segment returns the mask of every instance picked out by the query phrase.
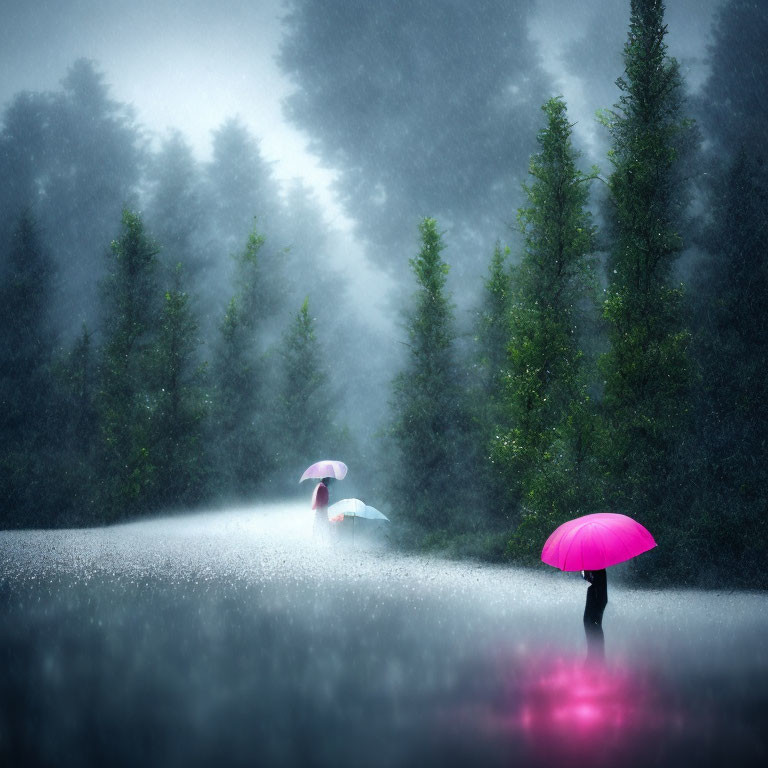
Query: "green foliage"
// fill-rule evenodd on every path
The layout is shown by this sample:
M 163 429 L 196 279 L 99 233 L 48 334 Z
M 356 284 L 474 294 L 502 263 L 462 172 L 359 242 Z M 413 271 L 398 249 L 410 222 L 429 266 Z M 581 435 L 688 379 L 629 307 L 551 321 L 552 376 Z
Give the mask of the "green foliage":
M 547 532 L 566 519 L 592 510 L 600 497 L 600 478 L 595 472 L 592 449 L 598 427 L 587 389 L 586 369 L 577 334 L 584 312 L 584 302 L 594 291 L 594 265 L 590 256 L 595 232 L 587 206 L 589 176 L 576 168 L 578 156 L 571 143 L 565 104 L 561 99 L 550 99 L 543 107 L 548 122 L 538 135 L 540 151 L 531 158 L 530 171 L 533 181 L 524 187 L 528 203 L 518 214 L 525 247 L 521 261 L 512 274 L 513 293 L 509 312 L 507 372 L 503 384 L 503 413 L 492 446 L 493 458 L 505 470 L 509 506 L 522 508 L 522 526 L 518 529 L 516 549 L 528 549 L 527 530 L 540 547 Z
M 57 522 L 66 525 L 103 522 L 99 507 L 98 452 L 100 448 L 98 415 L 96 407 L 96 399 L 98 383 L 97 361 L 93 346 L 93 336 L 84 324 L 81 333 L 69 350 L 53 362 L 53 382 L 56 392 L 58 442 L 52 472 L 55 479 L 55 488 L 48 493 L 45 500 L 46 507 L 57 511 Z
M 709 254 L 701 266 L 689 303 L 695 331 L 691 350 L 700 370 L 695 389 L 695 444 L 693 467 L 698 480 L 692 488 L 697 515 L 691 526 L 713 572 L 719 573 L 740 562 L 739 574 L 751 575 L 752 584 L 762 581 L 762 561 L 768 548 L 768 524 L 764 515 L 768 498 L 768 443 L 764 432 L 768 419 L 768 327 L 764 319 L 768 285 L 768 172 L 755 156 L 743 149 L 724 173 L 719 174 L 712 192 L 712 210 L 716 212 L 705 233 Z M 712 552 L 707 543 L 718 540 L 717 552 Z
M 591 173 L 579 171 L 563 100 L 548 100 L 518 219 L 524 246 L 517 268 L 498 242 L 492 253 L 470 366 L 459 354 L 441 237 L 433 218 L 420 223 L 421 251 L 409 262 L 418 287 L 407 315 L 407 362 L 393 383 L 391 440 L 397 454 L 386 477 L 376 478 L 393 507 L 398 543 L 454 556 L 538 562 L 543 540 L 564 519 L 608 507 L 632 515 L 649 525 L 661 546 L 637 561 L 635 572 L 647 582 L 766 584 L 768 484 L 768 324 L 768 185 L 763 88 L 765 10 L 749 0 L 728 0 L 717 17 L 709 78 L 696 100 L 707 143 L 697 159 L 708 199 L 697 228 L 704 252 L 692 292 L 676 282 L 689 200 L 684 177 L 698 173 L 690 159 L 699 134 L 683 114 L 680 69 L 666 51 L 663 1 L 632 0 L 619 102 L 600 116 L 610 136 L 607 287 L 599 318 L 595 317 L 595 229 L 587 209 Z M 242 496 L 294 486 L 298 469 L 320 456 L 353 454 L 334 407 L 344 394 L 369 385 L 370 370 L 327 366 L 317 327 L 331 337 L 349 321 L 330 297 L 339 278 L 324 259 L 333 241 L 306 190 L 297 185 L 283 198 L 257 143 L 237 120 L 215 131 L 212 162 L 200 167 L 178 133 L 144 166 L 139 132 L 126 107 L 110 100 L 102 75 L 83 59 L 72 67 L 59 93 L 18 94 L 4 111 L 0 137 L 0 439 L 0 525 L 11 526 L 102 522 L 216 496 Z M 437 20 L 426 3 L 405 13 L 357 5 L 343 24 L 321 4 L 293 3 L 282 64 L 302 81 L 290 105 L 296 120 L 318 126 L 319 149 L 343 167 L 342 197 L 371 242 L 398 243 L 417 203 L 449 216 L 458 253 L 491 242 L 506 207 L 534 113 L 525 109 L 542 81 L 534 68 L 522 79 L 527 47 L 509 44 L 510 2 L 499 0 L 480 12 L 457 3 Z M 420 75 L 405 85 L 414 107 L 403 118 L 401 88 L 366 104 L 350 122 L 337 97 L 387 70 L 400 84 L 418 26 Z M 201 359 L 197 307 L 186 291 L 218 307 L 217 256 L 246 242 L 235 258 L 235 292 L 222 316 L 202 315 L 203 333 L 215 338 L 210 376 Z M 139 183 L 147 191 L 152 227 L 166 244 L 161 260 L 140 216 L 125 209 L 102 287 L 102 317 L 98 320 L 90 296 L 105 268 L 95 260 L 114 229 L 122 201 L 132 199 Z M 470 34 L 457 43 L 474 47 L 469 59 L 443 44 L 459 26 L 497 34 L 504 66 L 489 69 Z M 291 242 L 290 266 L 265 258 L 265 236 L 247 228 L 255 211 L 281 242 Z M 477 69 L 460 96 L 434 87 L 432 74 L 468 64 Z M 315 37 L 338 37 L 321 61 L 304 55 Z M 372 138 L 406 134 L 414 141 L 384 143 L 385 162 L 369 152 Z M 369 61 L 386 60 L 384 67 L 350 68 L 362 41 Z M 375 43 L 382 19 L 401 58 Z M 192 284 L 182 286 L 181 269 L 167 285 L 165 271 L 182 258 Z M 27 204 L 45 224 L 43 241 L 35 225 Z M 450 92 L 458 80 L 441 78 Z M 385 244 L 373 256 L 393 253 Z
M 318 396 L 327 382 L 327 375 L 323 369 L 322 358 L 314 328 L 314 321 L 309 312 L 309 300 L 306 298 L 284 338 L 280 352 L 282 356 L 284 364 L 286 386 L 282 398 L 286 411 L 293 414 L 301 414 L 300 423 L 305 425 L 302 431 L 309 433 L 318 431 L 323 408 L 319 406 Z M 325 406 L 331 405 L 326 402 Z
M 457 533 L 455 529 L 438 529 L 427 534 L 418 541 L 418 549 L 435 552 L 445 557 L 460 559 L 470 558 L 487 562 L 503 562 L 507 556 L 508 531 L 490 531 L 482 529 L 474 531 L 465 531 Z
M 310 313 L 307 297 L 285 333 L 277 351 L 280 370 L 279 391 L 274 419 L 274 430 L 271 442 L 275 451 L 281 481 L 284 487 L 295 487 L 297 476 L 306 465 L 324 456 L 343 455 L 346 438 L 337 423 L 336 397 L 330 388 L 326 362 L 322 347 L 315 331 L 316 320 Z
M 511 305 L 512 293 L 511 275 L 507 265 L 510 249 L 504 248 L 497 242 L 492 256 L 488 277 L 485 282 L 484 304 L 481 309 L 477 339 L 479 350 L 479 360 L 482 371 L 482 387 L 484 395 L 493 397 L 500 388 L 506 366 L 507 354 L 509 313 Z
M 678 230 L 682 194 L 675 167 L 688 123 L 680 117 L 681 81 L 676 61 L 666 56 L 664 4 L 656 0 L 633 0 L 629 34 L 624 50 L 625 76 L 616 81 L 622 93 L 617 107 L 605 119 L 613 141 L 610 157 L 614 169 L 609 179 L 612 201 L 610 212 L 614 243 L 609 260 L 608 287 L 604 308 L 610 347 L 599 363 L 605 382 L 605 410 L 607 429 L 603 458 L 611 479 L 611 500 L 623 510 L 654 526 L 660 536 L 666 524 L 671 527 L 676 505 L 684 501 L 675 497 L 672 467 L 678 441 L 686 428 L 691 377 L 688 353 L 690 334 L 682 327 L 681 312 L 682 287 L 672 285 L 671 272 L 682 245 Z
M 503 385 L 507 368 L 507 348 L 509 337 L 509 316 L 512 299 L 512 287 L 510 271 L 507 264 L 510 248 L 504 248 L 497 242 L 493 252 L 479 316 L 475 340 L 477 361 L 477 376 L 472 393 L 472 414 L 474 422 L 474 433 L 472 439 L 480 456 L 478 463 L 478 485 L 482 490 L 482 496 L 486 501 L 485 515 L 493 525 L 508 526 L 511 513 L 505 488 L 505 474 L 492 449 L 493 442 L 504 417 Z
M 392 481 L 393 503 L 403 519 L 427 529 L 466 524 L 472 512 L 463 502 L 465 476 L 471 476 L 472 468 L 467 466 L 463 452 L 466 447 L 465 437 L 468 429 L 468 418 L 456 372 L 452 308 L 444 289 L 449 266 L 442 260 L 443 243 L 434 219 L 427 218 L 420 223 L 421 251 L 410 263 L 419 287 L 415 296 L 414 307 L 407 321 L 409 357 L 405 370 L 396 377 L 393 384 L 393 408 L 395 417 L 391 433 L 397 452 L 398 462 Z
M 263 375 L 260 331 L 262 323 L 268 314 L 272 299 L 266 292 L 262 278 L 261 258 L 265 238 L 254 229 L 249 236 L 244 249 L 236 256 L 237 278 L 237 292 L 230 302 L 220 327 L 220 339 L 215 354 L 212 371 L 214 387 L 213 418 L 209 438 L 214 454 L 212 458 L 217 491 L 242 496 L 255 492 L 271 467 L 262 405 Z
M 53 420 L 55 413 L 55 395 L 51 381 L 51 363 L 55 342 L 55 337 L 49 313 L 54 286 L 53 264 L 47 251 L 42 247 L 35 224 L 30 214 L 25 212 L 18 219 L 12 235 L 7 260 L 0 282 L 0 347 L 3 351 L 0 367 L 0 497 L 2 501 L 0 519 L 5 524 L 22 525 L 35 523 L 40 517 L 40 500 L 51 488 L 48 458 L 58 435 Z
M 178 264 L 173 287 L 165 293 L 156 340 L 151 355 L 151 387 L 152 397 L 150 407 L 152 428 L 151 443 L 156 471 L 154 503 L 158 505 L 187 504 L 199 501 L 204 487 L 205 476 L 202 464 L 202 424 L 208 408 L 204 386 L 205 366 L 197 362 L 198 326 L 189 305 L 189 296 L 181 289 L 182 269 Z
M 122 216 L 122 234 L 111 246 L 111 268 L 103 290 L 105 339 L 101 355 L 99 392 L 97 399 L 101 442 L 100 473 L 105 518 L 112 519 L 144 510 L 157 479 L 157 465 L 151 452 L 152 412 L 151 368 L 154 338 L 153 331 L 158 321 L 158 301 L 160 293 L 155 274 L 157 247 L 147 236 L 140 215 L 125 209 Z

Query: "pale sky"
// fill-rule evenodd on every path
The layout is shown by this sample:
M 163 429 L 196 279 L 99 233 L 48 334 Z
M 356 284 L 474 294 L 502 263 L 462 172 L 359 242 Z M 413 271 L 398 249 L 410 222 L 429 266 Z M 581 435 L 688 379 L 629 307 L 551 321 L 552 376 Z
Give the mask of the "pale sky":
M 180 129 L 203 161 L 210 155 L 211 131 L 229 117 L 238 116 L 260 141 L 263 156 L 271 162 L 277 179 L 303 178 L 316 191 L 330 221 L 343 230 L 348 226 L 330 191 L 333 173 L 320 167 L 316 159 L 306 151 L 307 138 L 283 120 L 280 104 L 291 88 L 275 63 L 281 32 L 281 0 L 174 0 L 134 0 L 128 3 L 117 0 L 0 0 L 0 104 L 5 104 L 18 90 L 56 90 L 71 63 L 78 57 L 94 58 L 110 86 L 113 99 L 134 105 L 139 122 L 156 138 L 173 128 Z
M 281 105 L 291 88 L 275 62 L 281 35 L 282 0 L 7 0 L 0 0 L 0 106 L 21 90 L 56 90 L 72 62 L 79 56 L 95 59 L 110 85 L 113 98 L 134 105 L 139 122 L 157 139 L 173 127 L 182 131 L 202 161 L 210 155 L 211 131 L 227 118 L 238 116 L 260 141 L 263 153 L 280 181 L 300 177 L 315 190 L 328 218 L 338 229 L 349 232 L 350 224 L 337 204 L 330 186 L 335 175 L 307 152 L 308 139 L 284 120 Z M 605 0 L 539 0 L 530 35 L 542 45 L 542 60 L 568 102 L 584 142 L 589 143 L 595 128 L 593 106 L 579 81 L 568 74 L 558 58 L 564 46 L 583 33 L 591 15 Z M 667 6 L 670 52 L 689 64 L 687 75 L 694 86 L 699 84 L 704 70 L 695 66 L 696 57 L 703 57 L 713 11 L 722 0 L 669 0 Z M 628 0 L 611 0 L 605 23 L 622 29 L 617 44 L 622 44 L 629 4 Z

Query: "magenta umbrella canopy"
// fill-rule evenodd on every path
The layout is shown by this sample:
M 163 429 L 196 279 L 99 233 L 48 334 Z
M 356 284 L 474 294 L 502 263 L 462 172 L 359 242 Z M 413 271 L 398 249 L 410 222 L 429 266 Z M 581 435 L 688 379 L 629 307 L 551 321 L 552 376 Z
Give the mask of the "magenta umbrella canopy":
M 343 479 L 347 473 L 347 466 L 343 462 L 334 460 L 323 460 L 315 463 L 305 470 L 299 482 L 312 478 L 319 479 L 329 477 L 337 479 Z
M 561 525 L 549 536 L 542 550 L 541 558 L 543 562 L 564 571 L 599 570 L 628 560 L 655 547 L 656 543 L 652 536 L 646 528 L 626 515 L 614 513 L 596 513 L 577 518 Z

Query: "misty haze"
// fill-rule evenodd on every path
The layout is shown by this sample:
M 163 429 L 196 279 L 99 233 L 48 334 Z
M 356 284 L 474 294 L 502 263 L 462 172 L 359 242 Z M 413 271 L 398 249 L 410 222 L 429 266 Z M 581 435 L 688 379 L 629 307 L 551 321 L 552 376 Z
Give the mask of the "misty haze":
M 768 390 L 768 103 L 768 4 L 751 0 L 381 0 L 135 0 L 0 1 L 0 764 L 25 765 L 763 765 L 768 758 L 768 570 Z

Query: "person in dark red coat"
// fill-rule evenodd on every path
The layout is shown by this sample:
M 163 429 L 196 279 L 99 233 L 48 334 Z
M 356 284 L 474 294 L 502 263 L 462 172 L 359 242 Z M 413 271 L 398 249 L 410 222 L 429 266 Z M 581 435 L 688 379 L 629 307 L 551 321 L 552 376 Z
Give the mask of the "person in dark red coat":
M 329 524 L 327 510 L 329 499 L 329 492 L 328 487 L 330 483 L 330 478 L 323 478 L 314 489 L 312 500 L 312 509 L 315 510 L 315 516 L 313 530 L 315 536 L 328 537 Z

